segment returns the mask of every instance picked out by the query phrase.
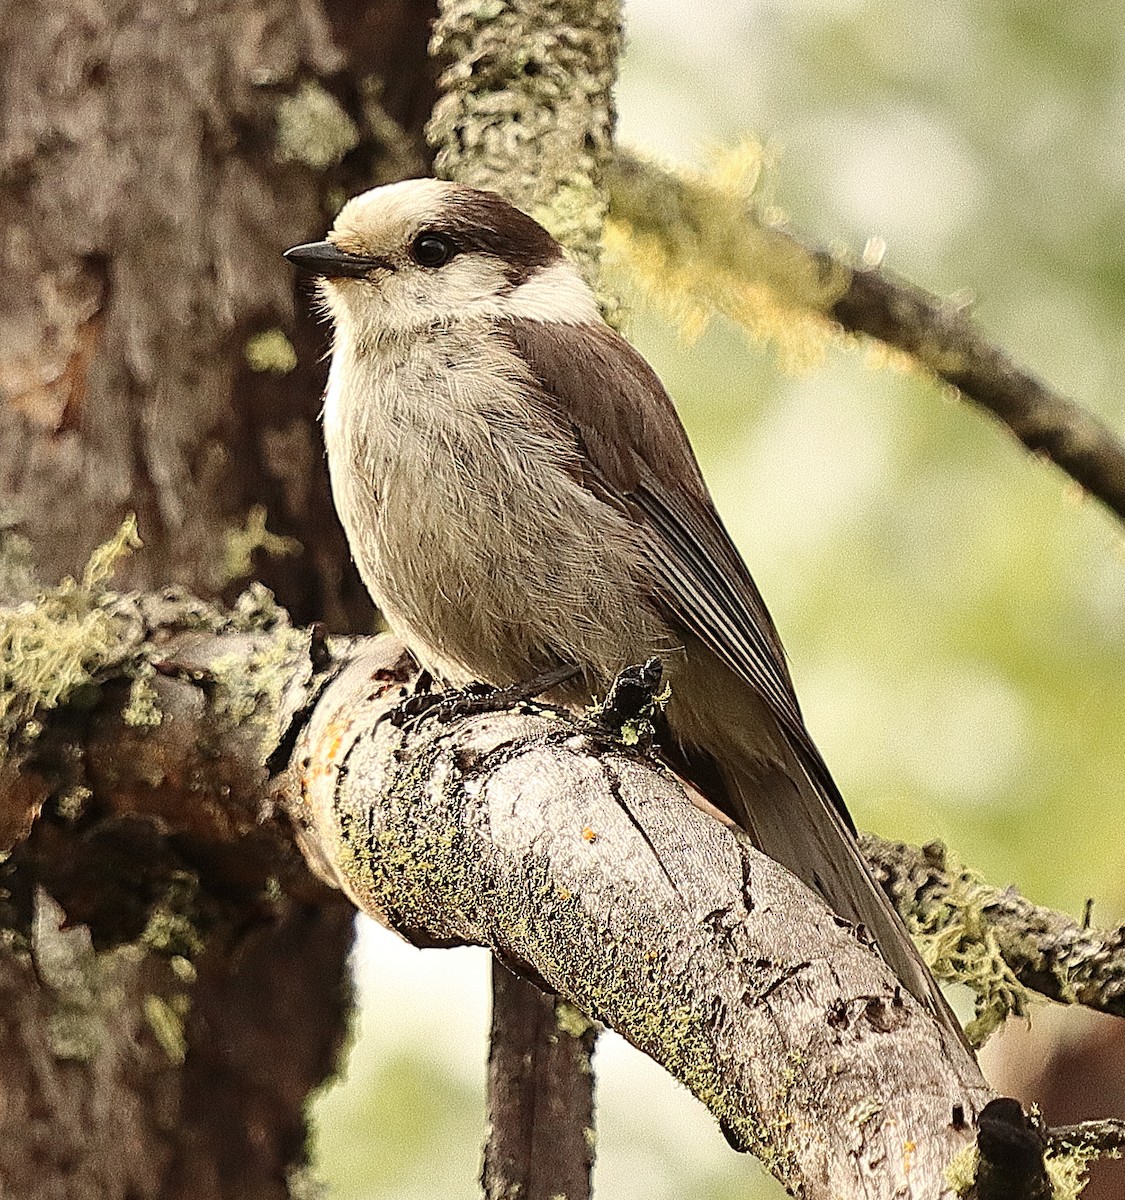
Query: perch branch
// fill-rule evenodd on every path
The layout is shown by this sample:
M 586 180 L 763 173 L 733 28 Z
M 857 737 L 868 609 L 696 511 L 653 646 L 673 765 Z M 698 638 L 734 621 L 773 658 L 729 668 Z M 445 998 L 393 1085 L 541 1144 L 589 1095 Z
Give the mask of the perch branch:
M 115 822 L 152 821 L 206 869 L 243 886 L 256 879 L 310 905 L 327 901 L 294 851 L 287 810 L 308 865 L 370 913 L 421 946 L 472 942 L 488 946 L 517 975 L 560 997 L 549 1017 L 574 1040 L 559 1051 L 580 1061 L 589 1017 L 615 1028 L 693 1090 L 713 1111 L 733 1145 L 752 1150 L 804 1200 L 839 1195 L 930 1197 L 948 1194 L 945 1169 L 958 1152 L 974 1146 L 972 1124 L 990 1096 L 974 1066 L 896 986 L 883 964 L 786 872 L 754 851 L 743 837 L 688 804 L 681 788 L 659 768 L 566 714 L 529 707 L 403 731 L 382 719 L 412 687 L 414 667 L 390 637 L 331 643 L 288 627 L 283 614 L 260 601 L 226 617 L 190 600 L 118 598 L 104 606 L 126 634 L 130 652 L 86 661 L 87 679 L 35 718 L 36 735 L 12 734 L 0 787 L 0 826 L 16 832 L 8 869 L 31 855 L 68 918 L 79 912 L 92 877 L 69 860 L 49 869 L 61 824 L 71 831 L 65 846 L 99 845 L 98 832 Z M 1125 1139 L 1122 1122 L 1094 1122 L 1046 1133 L 1049 1158 L 1113 1150 Z M 934 853 L 914 852 L 925 869 L 887 877 L 893 894 L 917 888 L 927 905 L 940 888 Z M 138 862 L 126 873 L 137 894 L 117 889 L 128 905 L 144 904 L 146 865 Z M 140 713 L 133 691 L 139 671 L 151 689 Z
M 399 700 L 405 680 L 387 641 L 349 662 L 320 699 L 297 745 L 285 790 L 303 839 L 360 907 L 417 944 L 481 943 L 516 972 L 559 994 L 588 1017 L 615 1029 L 671 1072 L 711 1108 L 733 1146 L 755 1152 L 778 1178 L 807 1200 L 844 1195 L 928 1198 L 948 1194 L 944 1167 L 973 1138 L 971 1122 L 990 1096 L 975 1066 L 900 989 L 884 964 L 799 883 L 739 835 L 691 806 L 677 782 L 621 746 L 606 744 L 567 715 L 540 710 L 469 717 L 449 726 L 430 722 L 408 736 L 381 717 Z
M 626 151 L 619 151 L 610 177 L 611 216 L 657 242 L 677 266 L 692 261 L 724 271 L 751 288 L 765 288 L 777 306 L 803 318 L 821 317 L 851 333 L 869 336 L 908 354 L 921 366 L 998 419 L 1030 450 L 1051 460 L 1120 519 L 1125 520 L 1125 445 L 1105 423 L 1016 365 L 1007 354 L 990 344 L 963 309 L 879 268 L 856 268 L 838 256 L 808 246 L 785 229 L 763 222 L 748 203 L 700 179 L 665 169 Z

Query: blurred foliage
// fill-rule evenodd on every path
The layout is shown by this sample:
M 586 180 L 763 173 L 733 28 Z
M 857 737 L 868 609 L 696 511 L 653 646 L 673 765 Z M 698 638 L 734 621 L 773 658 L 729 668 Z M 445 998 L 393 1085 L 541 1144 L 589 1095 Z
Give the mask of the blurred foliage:
M 636 308 L 629 332 L 676 396 L 724 517 L 752 566 L 784 636 L 808 721 L 862 826 L 909 840 L 943 839 L 994 884 L 1017 883 L 1032 899 L 1075 912 L 1093 896 L 1095 922 L 1125 918 L 1122 681 L 1125 676 L 1125 539 L 1119 526 L 1053 468 L 1032 459 L 993 423 L 920 376 L 893 370 L 863 348 L 837 349 L 809 375 L 783 374 L 773 352 L 718 324 L 689 349 L 653 311 Z M 709 147 L 759 133 L 777 160 L 764 188 L 804 234 L 859 252 L 871 236 L 886 240 L 888 266 L 932 289 L 975 299 L 977 316 L 1000 346 L 1125 432 L 1125 224 L 1121 220 L 1125 167 L 1125 20 L 1112 0 L 1076 5 L 1010 0 L 990 4 L 763 0 L 638 0 L 630 6 L 630 44 L 619 97 L 624 140 L 676 160 L 700 161 Z M 473 1196 L 483 1128 L 484 957 L 408 951 L 372 937 L 362 1037 L 347 1081 L 319 1104 L 319 1169 L 340 1199 Z M 748 1160 L 732 1154 L 698 1104 L 617 1041 L 606 1040 L 601 1057 L 598 1189 L 615 1200 L 670 1196 L 698 1200 L 777 1195 Z M 420 996 L 430 1023 L 418 1032 Z

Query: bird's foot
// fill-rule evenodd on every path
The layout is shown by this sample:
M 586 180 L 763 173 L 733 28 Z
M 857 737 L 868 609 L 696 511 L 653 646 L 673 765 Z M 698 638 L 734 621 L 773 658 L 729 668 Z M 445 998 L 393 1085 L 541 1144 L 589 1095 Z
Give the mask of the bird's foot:
M 532 700 L 572 679 L 581 672 L 576 666 L 565 666 L 543 674 L 529 681 L 498 688 L 478 681 L 453 690 L 416 692 L 398 705 L 386 718 L 394 725 L 412 733 L 428 719 L 443 724 L 465 717 L 507 710 Z
M 593 706 L 589 711 L 590 720 L 602 732 L 609 731 L 629 745 L 648 745 L 655 732 L 654 719 L 668 698 L 668 689 L 661 690 L 663 667 L 661 658 L 652 656 L 645 663 L 624 668 L 615 678 L 604 700 Z

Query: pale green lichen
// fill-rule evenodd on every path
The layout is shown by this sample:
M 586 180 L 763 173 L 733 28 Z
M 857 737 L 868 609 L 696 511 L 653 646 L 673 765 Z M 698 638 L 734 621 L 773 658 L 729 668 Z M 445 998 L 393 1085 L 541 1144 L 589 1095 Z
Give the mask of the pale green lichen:
M 622 744 L 631 747 L 649 745 L 656 734 L 656 720 L 666 707 L 672 696 L 671 684 L 665 684 L 661 691 L 655 695 L 641 707 L 640 711 L 624 720 L 615 731 Z M 601 700 L 595 700 L 586 710 L 592 718 L 604 720 L 608 698 Z
M 83 689 L 93 690 L 107 671 L 137 656 L 143 640 L 137 627 L 114 612 L 115 596 L 103 587 L 120 559 L 140 546 L 135 520 L 130 513 L 113 538 L 94 550 L 79 582 L 68 578 L 56 587 L 42 590 L 35 599 L 0 611 L 0 735 L 10 738 L 18 730 L 25 739 L 35 738 L 42 727 L 34 715 L 67 703 L 81 703 Z
M 882 1112 L 883 1108 L 882 1102 L 873 1097 L 865 1097 L 853 1105 L 846 1115 L 846 1121 L 860 1128 Z
M 515 5 L 476 0 L 446 0 L 434 29 L 431 52 L 450 64 L 439 80 L 441 92 L 427 131 L 439 175 L 500 192 L 545 223 L 571 249 L 591 280 L 595 279 L 607 199 L 600 179 L 611 154 L 615 114 L 612 95 L 621 40 L 619 4 L 614 0 L 531 0 Z
M 168 960 L 173 972 L 180 981 L 186 983 L 194 983 L 197 978 L 197 971 L 193 962 L 188 958 L 179 954 L 175 954 Z
M 281 328 L 271 328 L 252 335 L 247 341 L 244 348 L 244 358 L 253 372 L 283 375 L 292 372 L 298 364 L 297 353 L 290 340 Z
M 222 564 L 223 579 L 228 582 L 246 578 L 254 572 L 253 555 L 256 550 L 270 556 L 281 557 L 298 555 L 302 549 L 300 541 L 293 537 L 274 533 L 267 529 L 267 511 L 264 505 L 256 504 L 247 511 L 245 525 L 228 529 L 226 533 Z
M 173 1003 L 182 997 L 173 997 L 171 1001 L 154 994 L 147 994 L 143 1000 L 143 1009 L 147 1023 L 170 1062 L 179 1066 L 186 1060 L 187 1044 L 184 1028 L 186 1009 L 182 1004 Z
M 74 785 L 63 790 L 56 798 L 54 807 L 58 816 L 67 821 L 75 821 L 79 819 L 93 795 L 92 790 L 84 785 Z
M 776 217 L 762 211 L 755 198 L 764 163 L 762 147 L 747 141 L 720 157 L 705 171 L 674 171 L 627 156 L 608 173 L 611 207 L 606 233 L 607 265 L 615 280 L 639 285 L 690 340 L 698 337 L 717 314 L 729 317 L 756 339 L 773 341 L 785 366 L 798 371 L 819 364 L 837 331 L 826 315 L 851 280 L 851 271 L 841 263 L 815 256 L 775 226 Z
M 967 1195 L 976 1181 L 979 1164 L 979 1152 L 975 1143 L 971 1143 L 958 1152 L 947 1166 L 944 1173 L 946 1181 L 957 1196 L 962 1197 Z
M 138 532 L 135 514 L 129 512 L 113 536 L 94 549 L 84 569 L 81 582 L 81 589 L 88 593 L 94 593 L 112 577 L 120 560 L 142 547 L 142 543 Z
M 172 873 L 165 884 L 164 893 L 151 908 L 146 926 L 137 940 L 138 945 L 173 959 L 182 958 L 189 963 L 203 952 L 205 941 L 199 928 L 200 918 L 198 912 L 199 882 L 195 875 L 185 871 Z M 185 971 L 173 965 L 173 969 L 183 978 Z
M 279 161 L 297 161 L 318 170 L 324 170 L 338 163 L 360 140 L 359 130 L 337 100 L 319 84 L 308 80 L 295 93 L 280 100 L 276 115 L 277 131 L 275 155 Z
M 1051 1183 L 1054 1200 L 1077 1200 L 1087 1184 L 1089 1167 L 1099 1157 L 1120 1157 L 1116 1152 L 1104 1153 L 1093 1147 L 1073 1147 L 1064 1151 L 1050 1152 L 1044 1156 L 1044 1164 Z
M 578 1009 L 567 1001 L 561 999 L 556 1001 L 555 1010 L 556 1024 L 561 1032 L 576 1040 L 582 1038 L 594 1028 L 594 1024 Z
M 298 631 L 292 631 L 292 636 L 272 638 L 246 656 L 235 654 L 221 656 L 212 661 L 209 670 L 215 686 L 211 712 L 233 724 L 240 724 L 250 719 L 271 723 L 282 693 L 291 673 L 294 653 L 304 644 L 303 635 Z
M 966 1037 L 978 1048 L 1002 1025 L 1009 1015 L 1025 1016 L 1032 1000 L 1029 991 L 1019 980 L 1005 959 L 996 924 L 988 920 L 984 910 L 985 901 L 995 893 L 981 880 L 949 858 L 947 862 L 948 890 L 923 915 L 913 914 L 909 925 L 927 964 L 942 981 L 963 983 L 973 991 L 975 999 L 975 1017 L 965 1027 Z
M 155 670 L 150 663 L 140 662 L 130 687 L 129 696 L 121 715 L 125 724 L 132 727 L 152 728 L 161 725 L 163 718 L 163 713 L 159 704 L 159 697 L 152 682 L 155 677 Z

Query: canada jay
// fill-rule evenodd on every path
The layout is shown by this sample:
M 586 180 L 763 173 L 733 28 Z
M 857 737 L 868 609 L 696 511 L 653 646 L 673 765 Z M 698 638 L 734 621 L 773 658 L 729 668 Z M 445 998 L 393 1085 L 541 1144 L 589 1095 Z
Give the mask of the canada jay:
M 601 319 L 594 295 L 553 238 L 537 222 L 495 194 L 429 178 L 375 188 L 347 202 L 326 241 L 294 247 L 285 255 L 296 267 L 321 278 L 322 296 L 336 328 L 323 421 L 334 497 L 359 571 L 390 625 L 435 676 L 453 685 L 523 683 L 570 663 L 581 673 L 552 698 L 574 705 L 604 692 L 621 669 L 658 653 L 671 683 L 666 749 L 678 768 L 750 835 L 756 845 L 821 894 L 838 915 L 865 929 L 903 983 L 948 1030 L 960 1033 L 953 1016 L 860 853 L 844 803 L 802 720 L 776 630 L 754 582 L 717 514 L 673 404 L 647 362 Z

